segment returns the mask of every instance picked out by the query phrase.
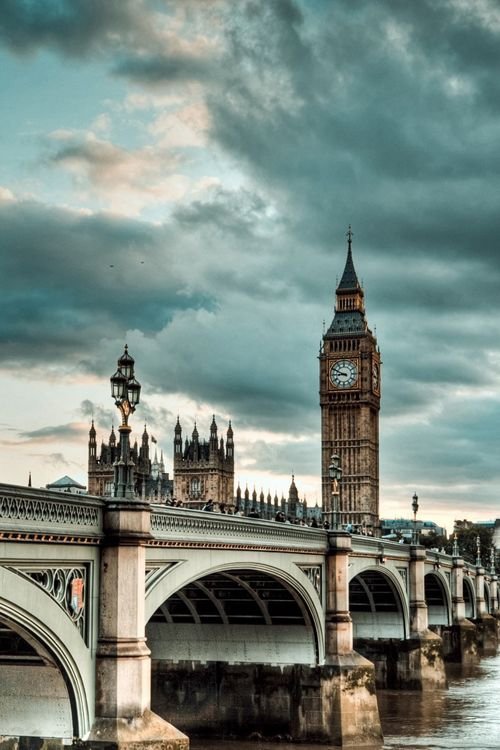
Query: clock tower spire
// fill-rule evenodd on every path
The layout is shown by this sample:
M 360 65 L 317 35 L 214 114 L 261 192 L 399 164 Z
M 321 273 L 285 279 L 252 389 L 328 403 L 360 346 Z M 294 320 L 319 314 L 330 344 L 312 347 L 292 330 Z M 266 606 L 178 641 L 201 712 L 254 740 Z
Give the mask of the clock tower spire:
M 333 501 L 329 469 L 332 455 L 339 455 L 342 471 L 338 519 L 343 526 L 351 523 L 376 535 L 379 525 L 379 435 L 378 424 L 380 404 L 380 354 L 375 336 L 369 328 L 365 315 L 364 292 L 358 280 L 352 256 L 352 231 L 350 225 L 347 234 L 347 257 L 343 274 L 336 290 L 336 304 L 332 323 L 323 336 L 319 358 L 320 364 L 320 393 L 322 444 L 322 499 L 324 509 L 328 511 Z

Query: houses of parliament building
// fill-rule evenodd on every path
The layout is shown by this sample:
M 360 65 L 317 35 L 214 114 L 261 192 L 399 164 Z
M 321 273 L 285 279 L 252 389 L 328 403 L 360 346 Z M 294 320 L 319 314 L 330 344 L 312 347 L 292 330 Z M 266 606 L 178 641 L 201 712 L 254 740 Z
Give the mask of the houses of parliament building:
M 323 335 L 319 356 L 319 397 L 321 413 L 321 478 L 323 511 L 332 510 L 332 479 L 330 475 L 332 456 L 338 456 L 342 471 L 338 500 L 338 520 L 341 526 L 361 527 L 376 534 L 379 527 L 379 414 L 381 394 L 381 360 L 376 338 L 368 326 L 365 312 L 364 291 L 359 282 L 354 266 L 352 250 L 352 234 L 350 226 L 347 235 L 347 256 L 343 273 L 336 289 L 336 301 L 332 322 Z M 261 517 L 273 517 L 273 513 L 282 508 L 298 517 L 307 515 L 307 504 L 299 498 L 293 477 L 288 499 L 260 495 L 238 488 L 236 492 L 234 478 L 235 454 L 233 429 L 229 422 L 225 437 L 219 437 L 217 424 L 213 416 L 208 439 L 201 440 L 195 423 L 190 439 L 182 437 L 182 428 L 178 417 L 174 430 L 173 451 L 173 480 L 165 470 L 162 452 L 158 460 L 156 447 L 152 458 L 149 434 L 145 426 L 140 446 L 135 442 L 130 457 L 134 463 L 135 491 L 138 496 L 157 502 L 176 502 L 186 507 L 201 509 L 210 500 L 248 514 L 256 513 Z M 98 453 L 95 427 L 93 422 L 89 433 L 88 456 L 88 490 L 91 495 L 109 496 L 113 494 L 114 468 L 119 449 L 113 428 L 107 442 L 102 442 Z

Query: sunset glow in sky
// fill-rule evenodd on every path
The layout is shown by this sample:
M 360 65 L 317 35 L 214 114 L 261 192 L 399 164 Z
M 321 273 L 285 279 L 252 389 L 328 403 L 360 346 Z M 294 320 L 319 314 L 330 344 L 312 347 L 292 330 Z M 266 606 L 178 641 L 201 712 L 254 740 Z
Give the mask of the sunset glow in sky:
M 422 0 L 418 2 L 327 0 L 3 0 L 0 21 L 0 291 L 1 482 L 26 484 L 30 469 L 36 487 L 68 474 L 86 485 L 87 437 L 92 414 L 100 441 L 119 417 L 110 397 L 109 378 L 127 341 L 144 393 L 132 423 L 138 436 L 147 422 L 171 472 L 174 423 L 179 413 L 184 438 L 197 422 L 201 438 L 208 437 L 212 413 L 224 433 L 231 418 L 234 430 L 237 481 L 258 491 L 286 493 L 294 472 L 299 491 L 311 504 L 320 499 L 320 449 L 317 357 L 323 326 L 333 319 L 334 289 L 345 264 L 347 226 L 352 223 L 354 263 L 365 290 L 368 322 L 376 331 L 383 358 L 381 428 L 381 517 L 409 516 L 413 492 L 420 496 L 420 516 L 451 527 L 454 518 L 489 519 L 499 516 L 500 434 L 500 6 L 493 0 Z

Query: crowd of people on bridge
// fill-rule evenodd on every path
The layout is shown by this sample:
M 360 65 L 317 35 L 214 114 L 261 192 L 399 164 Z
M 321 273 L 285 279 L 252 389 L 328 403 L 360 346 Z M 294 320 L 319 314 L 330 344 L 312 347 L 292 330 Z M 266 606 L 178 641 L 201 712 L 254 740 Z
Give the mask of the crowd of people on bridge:
M 263 518 L 257 507 L 252 507 L 247 513 L 240 507 L 222 502 L 216 502 L 210 498 L 201 508 L 202 511 L 248 518 L 263 520 Z M 306 518 L 287 515 L 283 510 L 278 510 L 275 514 L 273 518 L 264 520 L 274 520 L 275 522 L 319 529 L 320 528 L 327 530 L 331 527 L 328 519 L 319 519 L 314 516 Z M 367 536 L 373 536 L 373 531 L 353 524 L 345 524 L 341 529 L 351 534 L 357 534 Z M 168 498 L 165 504 L 169 507 L 182 508 L 188 510 L 200 510 L 184 505 L 183 502 L 174 498 Z

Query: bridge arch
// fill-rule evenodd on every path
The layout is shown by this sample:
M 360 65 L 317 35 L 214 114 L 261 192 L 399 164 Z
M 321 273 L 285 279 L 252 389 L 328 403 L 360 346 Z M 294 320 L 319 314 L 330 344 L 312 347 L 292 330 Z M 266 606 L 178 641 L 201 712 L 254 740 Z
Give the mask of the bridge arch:
M 465 617 L 468 619 L 473 619 L 477 616 L 476 611 L 477 611 L 476 604 L 476 596 L 474 587 L 472 582 L 468 576 L 464 576 L 463 581 L 463 594 L 465 609 Z
M 146 593 L 146 632 L 153 659 L 178 660 L 182 658 L 180 650 L 167 645 L 175 639 L 182 642 L 188 658 L 204 661 L 226 661 L 228 650 L 222 651 L 224 641 L 231 639 L 232 660 L 256 663 L 289 664 L 296 663 L 315 664 L 324 662 L 324 619 L 321 587 L 322 567 L 319 562 L 311 565 L 317 576 L 307 575 L 301 568 L 303 563 L 286 555 L 277 555 L 276 563 L 272 562 L 272 556 L 235 551 L 235 555 L 214 562 L 212 555 L 200 550 L 200 557 L 165 565 L 152 578 Z M 231 604 L 230 597 L 240 602 Z M 189 640 L 190 646 L 186 648 L 185 639 Z M 239 606 L 244 609 L 238 617 Z
M 22 685 L 23 709 L 22 714 L 8 706 L 6 697 L 0 694 L 0 706 L 4 705 L 7 717 L 1 726 L 9 726 L 9 734 L 14 735 L 71 738 L 75 736 L 83 736 L 89 731 L 93 717 L 95 691 L 94 684 L 94 674 L 95 668 L 90 649 L 84 643 L 78 630 L 61 608 L 50 596 L 33 582 L 11 570 L 0 566 L 0 622 L 7 633 L 17 634 L 33 651 L 32 664 L 26 662 L 14 670 L 8 667 L 7 662 L 2 668 L 2 683 L 0 690 L 7 695 L 14 695 Z M 52 696 L 57 694 L 57 708 Z M 47 694 L 44 699 L 43 691 L 47 684 Z
M 424 578 L 425 596 L 428 612 L 428 625 L 450 625 L 452 621 L 451 599 L 448 582 L 441 572 L 437 570 L 426 573 Z
M 352 576 L 349 583 L 349 603 L 351 615 L 353 622 L 353 632 L 354 638 L 367 638 L 374 639 L 391 638 L 404 639 L 408 637 L 409 629 L 409 614 L 406 593 L 403 587 L 401 577 L 388 568 L 376 566 L 366 568 Z

